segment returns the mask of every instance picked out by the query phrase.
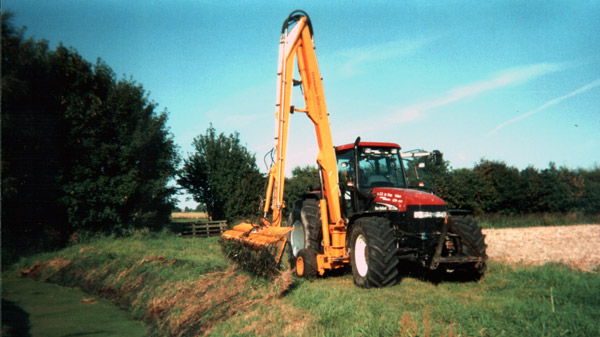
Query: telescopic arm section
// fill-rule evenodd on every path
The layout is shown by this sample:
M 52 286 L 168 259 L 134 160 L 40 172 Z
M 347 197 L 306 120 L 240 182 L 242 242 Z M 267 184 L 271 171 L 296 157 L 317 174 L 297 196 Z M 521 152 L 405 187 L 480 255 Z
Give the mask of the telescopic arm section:
M 322 197 L 328 208 L 328 213 L 321 211 L 324 227 L 329 223 L 335 226 L 343 224 L 340 210 L 337 166 L 321 77 L 314 48 L 312 36 L 312 26 L 308 16 L 305 12 L 297 10 L 291 13 L 284 22 L 280 41 L 278 65 L 276 111 L 275 115 L 276 125 L 275 141 L 276 155 L 275 161 L 269 173 L 269 180 L 264 209 L 264 221 L 271 226 L 280 226 L 282 218 L 285 164 L 288 136 L 289 119 L 290 113 L 297 111 L 306 113 L 315 128 L 319 152 L 317 160 L 321 176 L 323 193 Z M 294 82 L 293 77 L 295 60 L 296 58 L 304 94 L 305 109 L 296 109 L 291 105 L 292 89 Z M 265 219 L 270 209 L 272 213 L 272 221 Z

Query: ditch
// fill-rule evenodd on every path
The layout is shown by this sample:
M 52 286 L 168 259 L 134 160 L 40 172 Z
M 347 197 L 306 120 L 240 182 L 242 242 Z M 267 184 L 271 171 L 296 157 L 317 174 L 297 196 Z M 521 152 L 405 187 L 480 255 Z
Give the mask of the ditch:
M 81 336 L 85 335 L 104 336 L 146 336 L 147 329 L 141 322 L 133 320 L 130 314 L 105 299 L 89 295 L 78 289 L 62 287 L 54 284 L 36 281 L 26 278 L 16 278 L 5 274 L 2 281 L 2 336 Z

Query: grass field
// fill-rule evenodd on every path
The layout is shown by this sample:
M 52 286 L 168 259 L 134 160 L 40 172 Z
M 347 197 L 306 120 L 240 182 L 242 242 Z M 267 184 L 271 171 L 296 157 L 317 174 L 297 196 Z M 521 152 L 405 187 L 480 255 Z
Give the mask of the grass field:
M 255 335 L 280 336 L 493 336 L 600 336 L 600 276 L 596 273 L 581 273 L 560 265 L 551 264 L 538 267 L 511 266 L 490 262 L 487 274 L 480 282 L 465 283 L 426 275 L 406 275 L 397 286 L 381 289 L 360 289 L 353 284 L 351 275 L 330 276 L 309 281 L 289 278 L 288 273 L 272 282 L 237 270 L 222 256 L 217 238 L 189 239 L 175 237 L 168 232 L 158 233 L 138 232 L 127 238 L 100 238 L 55 252 L 24 259 L 4 272 L 81 289 L 95 296 L 103 296 L 120 305 L 146 324 L 155 335 L 178 335 L 251 336 Z

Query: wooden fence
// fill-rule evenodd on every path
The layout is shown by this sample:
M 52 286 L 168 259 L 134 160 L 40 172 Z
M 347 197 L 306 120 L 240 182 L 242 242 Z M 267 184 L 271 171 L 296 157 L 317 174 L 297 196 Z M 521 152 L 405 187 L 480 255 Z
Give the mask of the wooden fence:
M 216 221 L 198 222 L 191 223 L 185 227 L 181 233 L 182 236 L 202 237 L 219 236 L 227 229 L 227 224 L 225 220 Z

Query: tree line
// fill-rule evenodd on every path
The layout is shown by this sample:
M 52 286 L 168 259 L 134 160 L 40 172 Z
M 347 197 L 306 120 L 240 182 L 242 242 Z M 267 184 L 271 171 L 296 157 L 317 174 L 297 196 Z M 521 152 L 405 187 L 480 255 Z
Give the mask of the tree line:
M 129 226 L 154 228 L 168 222 L 174 200 L 175 188 L 167 183 L 175 177 L 178 158 L 177 148 L 166 124 L 168 113 L 156 111 L 156 104 L 150 100 L 141 85 L 130 79 L 117 79 L 111 68 L 100 60 L 93 64 L 83 59 L 76 50 L 60 45 L 51 51 L 46 40 L 37 41 L 24 37 L 24 29 L 16 29 L 11 23 L 11 13 L 2 13 L 2 237 L 3 259 L 6 246 L 13 245 L 15 250 L 31 250 L 33 245 L 63 242 L 73 233 L 80 231 L 111 232 Z
M 600 169 L 597 165 L 589 169 L 572 169 L 565 167 L 557 167 L 555 163 L 550 162 L 547 168 L 540 169 L 530 166 L 520 170 L 501 161 L 486 160 L 482 159 L 471 168 L 450 169 L 448 161 L 439 167 L 434 166 L 432 175 L 437 193 L 453 208 L 463 209 L 472 211 L 476 214 L 491 213 L 517 214 L 581 212 L 587 214 L 600 214 Z

